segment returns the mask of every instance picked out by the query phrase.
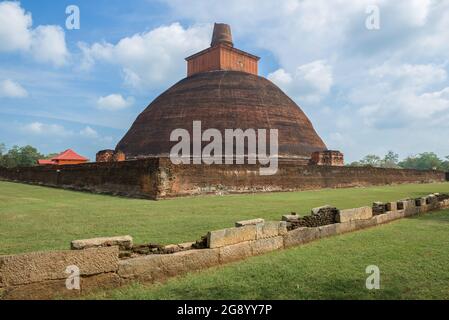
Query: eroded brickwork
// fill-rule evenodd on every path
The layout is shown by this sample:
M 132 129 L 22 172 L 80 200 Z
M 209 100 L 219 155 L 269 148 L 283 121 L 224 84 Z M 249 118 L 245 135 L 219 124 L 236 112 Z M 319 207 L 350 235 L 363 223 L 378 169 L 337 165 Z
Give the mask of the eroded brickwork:
M 409 183 L 422 183 L 441 182 L 445 181 L 445 173 L 433 170 L 427 171 L 374 168 L 364 167 L 341 167 L 302 165 L 292 161 L 280 161 L 278 172 L 274 175 L 260 176 L 258 165 L 173 165 L 169 158 L 149 158 L 138 160 L 115 162 L 91 163 L 76 165 L 50 166 L 7 169 L 0 167 L 0 179 L 49 186 L 85 191 L 141 198 L 158 199 L 186 196 L 212 194 L 245 193 L 283 191 L 314 190 L 324 188 L 338 188 Z

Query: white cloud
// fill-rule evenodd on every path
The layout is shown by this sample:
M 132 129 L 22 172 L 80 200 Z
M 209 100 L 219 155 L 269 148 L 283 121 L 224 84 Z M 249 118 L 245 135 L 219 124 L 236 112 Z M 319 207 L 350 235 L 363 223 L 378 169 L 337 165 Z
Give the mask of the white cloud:
M 245 50 L 245 46 L 270 51 L 270 62 L 262 57 L 262 70 L 273 68 L 268 77 L 291 95 L 307 112 L 319 134 L 328 139 L 333 148 L 342 148 L 348 159 L 357 160 L 368 153 L 385 152 L 391 149 L 404 154 L 433 150 L 444 155 L 449 153 L 447 145 L 434 136 L 449 136 L 448 82 L 449 22 L 449 1 L 421 0 L 294 0 L 288 1 L 232 0 L 226 1 L 226 11 L 220 2 L 200 0 L 186 2 L 182 0 L 167 0 L 175 16 L 195 22 L 216 21 L 228 23 L 232 26 L 236 46 Z M 380 30 L 370 31 L 365 28 L 366 10 L 367 5 L 378 5 L 380 9 Z M 327 78 L 323 69 L 310 66 L 298 70 L 298 66 L 308 65 L 312 61 L 326 61 L 324 65 L 332 67 Z M 310 103 L 318 101 L 326 104 L 310 107 Z
M 32 24 L 32 18 L 30 13 L 26 13 L 17 2 L 12 2 L 6 1 L 0 3 L 0 51 L 7 52 L 18 50 L 28 50 L 30 45 L 31 39 L 30 28 Z
M 94 138 L 94 139 L 99 137 L 99 135 L 97 131 L 93 129 L 89 126 L 86 126 L 85 128 L 80 131 L 80 135 L 89 138 Z
M 28 13 L 21 7 L 19 2 L 4 1 L 0 3 L 0 52 L 20 52 L 28 54 L 34 59 L 39 62 L 49 63 L 55 66 L 60 66 L 66 64 L 69 53 L 66 46 L 65 37 L 65 33 L 61 27 L 52 25 L 40 26 L 34 29 L 32 27 L 32 18 L 31 13 Z
M 47 63 L 51 63 L 57 66 L 61 66 L 65 64 L 69 55 L 68 52 L 65 41 L 65 34 L 62 28 L 58 26 L 40 26 L 32 31 L 33 36 L 31 44 L 31 52 L 33 56 L 37 61 Z
M 87 69 L 92 67 L 96 61 L 101 61 L 118 65 L 122 70 L 125 83 L 134 88 L 147 88 L 162 87 L 166 86 L 168 82 L 173 82 L 184 76 L 186 68 L 184 58 L 204 48 L 208 47 L 210 39 L 211 29 L 211 25 L 198 25 L 184 29 L 179 23 L 174 23 L 168 26 L 162 26 L 147 32 L 135 34 L 129 37 L 123 38 L 115 44 L 105 43 L 95 43 L 90 46 L 84 43 L 80 43 L 79 46 L 83 53 L 82 68 Z
M 54 136 L 58 137 L 63 136 L 68 136 L 72 134 L 72 132 L 67 130 L 62 126 L 57 124 L 46 124 L 39 122 L 33 122 L 23 126 L 22 129 L 26 132 L 30 134 L 37 135 Z
M 424 127 L 430 127 L 437 123 L 444 124 L 444 113 L 449 111 L 449 99 L 447 83 L 447 73 L 443 66 L 432 64 L 399 64 L 385 63 L 380 66 L 371 68 L 368 72 L 364 81 L 355 85 L 353 90 L 349 93 L 349 98 L 353 103 L 361 105 L 357 113 L 366 125 L 377 128 L 403 128 L 419 126 Z
M 127 108 L 133 105 L 134 101 L 134 97 L 128 97 L 127 99 L 123 98 L 123 96 L 119 94 L 110 94 L 110 95 L 102 97 L 100 97 L 97 101 L 97 105 L 99 109 L 109 110 L 113 111 L 115 110 L 119 110 Z
M 288 93 L 299 99 L 303 99 L 311 101 L 319 101 L 324 96 L 328 94 L 333 84 L 332 67 L 322 60 L 319 60 L 297 67 L 293 75 L 287 72 L 283 68 L 279 69 L 274 72 L 269 74 L 267 78 L 275 83 Z
M 369 75 L 373 76 L 379 79 L 394 83 L 402 86 L 406 85 L 420 88 L 445 81 L 447 78 L 447 71 L 441 66 L 430 64 L 414 64 L 416 65 L 408 64 L 398 64 L 386 63 L 378 67 L 373 68 L 369 70 Z
M 28 93 L 20 84 L 9 79 L 0 82 L 0 97 L 15 98 L 23 98 L 28 96 Z

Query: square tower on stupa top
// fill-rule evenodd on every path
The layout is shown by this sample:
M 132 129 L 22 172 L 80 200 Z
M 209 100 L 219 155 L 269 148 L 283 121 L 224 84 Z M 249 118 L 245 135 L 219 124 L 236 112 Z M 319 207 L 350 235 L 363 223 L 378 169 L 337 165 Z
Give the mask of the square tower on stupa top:
M 256 56 L 235 48 L 234 49 L 230 25 L 219 23 L 215 23 L 210 47 L 193 55 L 186 58 L 187 64 L 187 77 L 199 73 L 213 71 L 239 71 L 257 75 L 258 73 L 258 62 L 260 58 Z

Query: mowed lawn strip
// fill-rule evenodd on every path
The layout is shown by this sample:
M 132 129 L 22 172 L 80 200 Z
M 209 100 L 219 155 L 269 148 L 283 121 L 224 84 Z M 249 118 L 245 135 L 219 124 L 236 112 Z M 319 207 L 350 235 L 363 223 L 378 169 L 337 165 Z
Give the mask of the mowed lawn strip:
M 235 221 L 262 217 L 268 220 L 279 220 L 281 215 L 293 211 L 303 214 L 309 214 L 311 208 L 328 204 L 333 205 L 341 209 L 369 205 L 374 201 L 392 201 L 407 197 L 417 197 L 435 192 L 449 192 L 449 183 L 420 184 L 344 189 L 325 189 L 316 191 L 196 197 L 156 201 L 122 198 L 0 181 L 0 255 L 54 249 L 68 249 L 71 240 L 95 237 L 123 235 L 129 234 L 134 237 L 135 244 L 148 242 L 164 244 L 177 243 L 196 240 L 209 231 L 233 226 Z
M 189 274 L 183 277 L 172 278 L 167 283 L 148 285 L 135 283 L 128 286 L 108 291 L 105 291 L 86 297 L 90 299 L 257 299 L 449 299 L 449 273 L 447 267 L 449 263 L 449 209 L 417 217 L 404 219 L 374 228 L 316 241 L 300 247 L 270 253 L 243 261 Z M 366 266 L 375 265 L 380 269 L 380 290 L 366 290 Z

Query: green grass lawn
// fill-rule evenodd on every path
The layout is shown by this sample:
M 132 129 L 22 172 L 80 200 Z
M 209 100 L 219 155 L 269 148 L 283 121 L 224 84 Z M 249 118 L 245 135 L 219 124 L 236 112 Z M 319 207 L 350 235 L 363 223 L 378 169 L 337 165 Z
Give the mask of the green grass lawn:
M 385 225 L 370 229 L 321 240 L 299 247 L 275 252 L 243 261 L 202 271 L 171 279 L 166 283 L 150 285 L 137 284 L 97 293 L 89 298 L 110 299 L 449 299 L 449 209 L 422 216 L 404 219 Z M 0 182 L 0 254 L 4 254 L 55 249 L 67 249 L 71 239 L 128 234 L 133 236 L 136 243 L 145 242 L 173 243 L 194 240 L 210 230 L 232 226 L 235 221 L 259 217 L 276 220 L 283 214 L 293 210 L 305 215 L 313 207 L 329 204 L 342 208 L 362 206 L 378 200 L 387 201 L 408 197 L 416 197 L 434 192 L 449 192 L 449 183 L 405 185 L 349 189 L 338 189 L 303 192 L 199 197 L 159 201 L 138 200 L 89 194 L 6 182 Z M 377 265 L 381 272 L 381 290 L 368 291 L 365 287 L 366 275 L 365 270 L 368 265 Z
M 0 255 L 51 249 L 67 249 L 71 240 L 84 238 L 130 234 L 136 243 L 151 242 L 165 244 L 197 240 L 208 231 L 233 226 L 235 221 L 259 217 L 278 221 L 283 214 L 293 211 L 303 214 L 308 214 L 311 208 L 329 203 L 340 209 L 368 205 L 374 201 L 388 201 L 408 197 L 416 197 L 434 192 L 449 192 L 449 183 L 405 185 L 346 189 L 329 189 L 317 191 L 198 197 L 158 201 L 131 199 L 62 190 L 0 181 Z
M 184 277 L 172 278 L 166 283 L 148 286 L 137 284 L 96 294 L 87 298 L 106 299 L 449 299 L 449 209 L 423 216 L 405 219 L 374 228 L 320 240 L 303 246 L 251 258 L 247 260 L 190 274 Z M 368 275 L 364 272 L 368 265 L 377 265 L 380 270 L 380 290 L 367 290 L 365 284 Z

